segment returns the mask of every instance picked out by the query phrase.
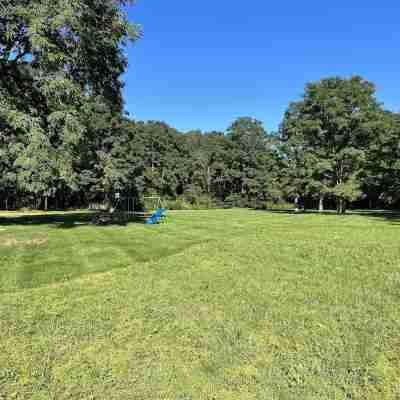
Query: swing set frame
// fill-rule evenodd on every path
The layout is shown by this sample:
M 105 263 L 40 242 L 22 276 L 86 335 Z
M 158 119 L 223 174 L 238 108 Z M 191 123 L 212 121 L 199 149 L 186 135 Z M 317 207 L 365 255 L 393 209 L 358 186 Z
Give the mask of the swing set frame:
M 112 206 L 106 210 L 105 207 L 101 209 L 99 214 L 94 217 L 94 222 L 106 223 L 112 220 L 124 221 L 145 220 L 152 216 L 156 210 L 161 209 L 163 205 L 161 197 L 157 195 L 145 196 L 140 200 L 134 197 L 130 197 L 128 196 L 124 197 L 118 192 L 114 194 L 114 200 Z M 141 207 L 141 211 L 137 210 L 142 204 L 145 208 Z
M 143 211 L 136 211 L 136 207 L 139 203 L 135 197 L 129 197 L 125 198 L 126 202 L 126 209 L 122 211 L 130 217 L 146 217 L 153 213 L 156 210 L 162 208 L 162 200 L 160 196 L 144 196 L 143 201 L 145 208 Z M 148 208 L 146 205 L 150 202 L 152 202 L 152 207 Z

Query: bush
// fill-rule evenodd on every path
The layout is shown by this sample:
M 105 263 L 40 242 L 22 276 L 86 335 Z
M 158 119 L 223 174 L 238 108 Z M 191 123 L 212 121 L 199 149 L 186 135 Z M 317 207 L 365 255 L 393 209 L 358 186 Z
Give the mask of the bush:
M 234 193 L 227 197 L 224 202 L 224 207 L 227 208 L 257 208 L 258 200 L 255 198 L 250 198 L 241 195 L 237 193 Z
M 223 204 L 219 201 L 205 194 L 197 195 L 192 194 L 194 193 L 185 193 L 185 194 L 174 199 L 169 199 L 164 201 L 164 205 L 167 209 L 172 210 L 192 210 L 211 209 L 222 208 Z
M 223 208 L 227 209 L 232 208 L 253 208 L 262 210 L 281 209 L 293 209 L 293 204 L 286 202 L 276 202 L 263 200 L 249 199 L 247 197 L 243 197 L 239 194 L 232 194 L 222 202 L 219 200 L 205 194 L 196 195 L 192 192 L 188 192 L 183 195 L 173 199 L 164 200 L 163 205 L 170 210 L 202 210 Z
M 218 201 L 210 196 L 204 194 L 195 198 L 192 204 L 193 208 L 196 209 L 211 209 L 220 208 L 221 206 Z
M 227 197 L 224 202 L 224 208 L 238 208 L 243 207 L 243 200 L 240 194 L 234 193 Z
M 266 200 L 268 201 L 258 201 L 256 209 L 265 210 L 270 210 L 289 209 L 293 209 L 293 204 L 285 201 L 277 202 L 270 201 Z
M 170 210 L 189 210 L 193 208 L 191 204 L 184 199 L 185 198 L 181 196 L 174 199 L 172 199 L 164 200 L 164 207 Z

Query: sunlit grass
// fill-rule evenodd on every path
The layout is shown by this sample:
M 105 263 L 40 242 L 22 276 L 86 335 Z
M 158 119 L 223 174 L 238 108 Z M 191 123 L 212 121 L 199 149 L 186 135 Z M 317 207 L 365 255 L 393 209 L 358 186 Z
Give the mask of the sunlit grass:
M 22 399 L 353 399 L 394 399 L 400 397 L 400 266 L 399 225 L 394 217 L 281 214 L 241 210 L 170 213 L 166 224 L 152 226 L 138 225 L 99 227 L 86 224 L 90 217 L 83 214 L 53 215 L 48 219 L 0 219 L 0 242 L 14 237 L 13 245 L 0 246 L 0 397 Z

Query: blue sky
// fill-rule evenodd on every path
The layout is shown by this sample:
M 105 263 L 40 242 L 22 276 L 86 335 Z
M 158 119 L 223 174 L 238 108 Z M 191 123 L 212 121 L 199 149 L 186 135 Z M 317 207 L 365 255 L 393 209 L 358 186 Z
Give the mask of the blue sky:
M 373 1 L 345 0 L 323 1 L 212 0 L 139 0 L 129 10 L 129 19 L 143 26 L 144 37 L 128 49 L 129 68 L 124 77 L 126 108 L 132 118 L 162 120 L 179 129 L 225 130 L 234 119 L 240 116 L 251 116 L 262 120 L 269 131 L 276 129 L 289 102 L 301 97 L 305 83 L 334 75 L 348 76 L 359 74 L 376 83 L 378 97 L 388 109 L 400 111 L 400 2 L 391 0 Z

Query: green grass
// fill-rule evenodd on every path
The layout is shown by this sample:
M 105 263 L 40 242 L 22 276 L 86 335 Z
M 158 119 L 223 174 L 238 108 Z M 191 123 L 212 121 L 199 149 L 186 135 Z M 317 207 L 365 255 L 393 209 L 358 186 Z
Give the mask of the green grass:
M 400 224 L 394 216 L 291 214 L 241 210 L 171 212 L 167 224 L 152 226 L 139 225 L 99 227 L 86 224 L 90 217 L 80 213 L 26 217 L 0 213 L 0 399 L 171 399 L 175 400 L 206 399 L 400 399 Z

